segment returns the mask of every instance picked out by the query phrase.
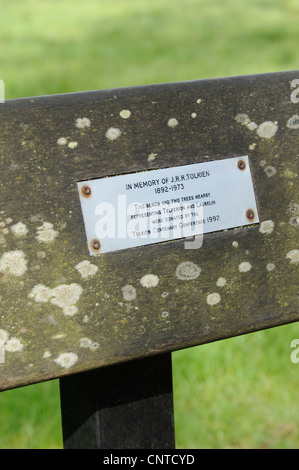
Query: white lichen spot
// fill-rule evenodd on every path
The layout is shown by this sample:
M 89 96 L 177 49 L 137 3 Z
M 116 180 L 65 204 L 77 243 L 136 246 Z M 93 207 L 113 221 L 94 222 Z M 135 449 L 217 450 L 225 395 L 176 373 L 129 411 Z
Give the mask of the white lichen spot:
M 233 241 L 232 244 L 233 247 L 236 248 L 240 245 L 239 244 L 237 241 Z
M 6 330 L 0 329 L 0 364 L 5 362 L 5 355 L 4 351 L 11 352 L 18 352 L 22 350 L 24 345 L 22 344 L 20 340 L 14 337 L 9 338 L 9 334 Z
M 197 113 L 193 112 L 192 114 L 191 112 L 191 116 L 194 120 L 197 116 Z
M 79 128 L 84 128 L 88 127 L 89 128 L 91 124 L 91 122 L 89 118 L 85 117 L 84 118 L 80 118 L 76 119 L 76 127 Z
M 6 342 L 5 346 L 5 350 L 9 352 L 17 352 L 22 350 L 23 349 L 23 345 L 19 339 L 12 337 Z
M 83 291 L 82 287 L 79 284 L 73 283 L 69 285 L 65 284 L 61 284 L 53 289 L 52 294 L 51 303 L 63 309 L 65 314 L 69 315 L 73 315 L 75 313 L 74 309 L 67 309 L 67 308 L 75 305 L 79 299 Z
M 163 311 L 161 315 L 163 319 L 164 318 L 167 318 L 169 316 L 169 312 L 167 311 Z
M 74 305 L 70 305 L 70 306 L 63 307 L 63 312 L 65 316 L 73 316 L 78 312 L 78 308 Z
M 57 144 L 63 146 L 67 144 L 67 138 L 63 137 L 61 137 L 57 140 Z
M 37 302 L 41 302 L 45 303 L 49 301 L 63 309 L 64 315 L 69 316 L 73 316 L 78 312 L 78 308 L 75 304 L 79 299 L 83 290 L 81 286 L 76 283 L 69 285 L 62 284 L 53 289 L 48 288 L 48 287 L 41 284 L 36 285 L 27 297 L 32 298 Z
M 199 104 L 203 101 L 202 100 L 200 97 L 199 99 L 197 99 L 196 103 Z
M 155 160 L 157 156 L 157 154 L 155 153 L 150 153 L 148 156 L 148 162 L 151 162 Z
M 87 348 L 93 350 L 97 349 L 99 347 L 99 343 L 95 342 L 94 342 L 90 339 L 86 337 L 82 337 L 84 338 L 80 338 L 79 343 L 80 341 L 80 347 L 85 348 Z
M 37 227 L 37 232 L 36 239 L 41 242 L 46 242 L 44 243 L 52 242 L 56 238 L 59 233 L 59 232 L 54 230 L 53 228 L 53 224 L 48 222 L 44 222 L 42 226 Z
M 262 159 L 259 164 L 261 167 L 265 167 L 267 163 L 266 160 Z
M 121 133 L 121 130 L 117 128 L 112 127 L 108 129 L 105 135 L 106 135 L 107 138 L 112 141 L 113 140 L 115 140 L 120 137 Z
M 252 131 L 258 128 L 258 126 L 255 122 L 251 121 L 245 126 L 251 131 Z
M 286 256 L 286 258 L 288 258 L 292 264 L 298 264 L 299 262 L 299 251 L 298 249 L 294 249 L 294 250 L 289 251 Z
M 175 118 L 170 118 L 168 121 L 167 125 L 172 128 L 176 127 L 179 123 L 177 119 Z
M 251 270 L 252 266 L 250 263 L 245 261 L 245 262 L 240 263 L 238 269 L 240 270 L 238 271 L 242 273 L 249 272 Z
M 220 294 L 218 293 L 212 293 L 207 296 L 207 304 L 212 306 L 218 304 L 220 302 L 221 298 Z
M 84 260 L 76 265 L 75 268 L 81 275 L 83 279 L 84 277 L 86 280 L 86 278 L 94 276 L 97 272 L 99 268 L 95 265 L 90 263 L 90 261 L 86 260 Z
M 16 251 L 5 252 L 0 260 L 0 272 L 6 272 L 15 276 L 22 276 L 27 270 L 27 260 L 25 259 L 25 255 L 23 251 L 19 250 L 14 250 Z
M 15 236 L 21 236 L 19 237 L 26 236 L 28 232 L 27 226 L 21 222 L 18 222 L 18 223 L 10 227 L 10 229 Z
M 265 174 L 269 177 L 271 177 L 275 175 L 276 174 L 276 170 L 275 167 L 271 166 L 266 166 L 264 169 Z
M 122 118 L 124 119 L 128 119 L 131 115 L 131 111 L 127 110 L 121 110 L 123 111 L 119 111 L 121 112 L 119 113 Z
M 55 362 L 61 366 L 63 368 L 69 368 L 73 366 L 77 361 L 78 360 L 78 356 L 74 353 L 70 352 L 66 352 L 59 355 L 54 361 Z
M 51 355 L 50 351 L 45 351 L 42 357 L 45 359 L 48 358 L 52 357 L 51 356 Z
M 159 284 L 159 278 L 157 275 L 151 274 L 145 274 L 140 280 L 141 285 L 146 288 L 150 288 L 155 287 Z
M 261 222 L 259 229 L 259 232 L 264 234 L 268 234 L 272 233 L 274 229 L 274 225 L 275 225 L 273 221 L 271 220 L 268 220 Z
M 80 347 L 85 348 L 90 348 L 92 344 L 92 340 L 86 337 L 81 337 L 79 341 Z
M 226 278 L 222 277 L 219 277 L 216 282 L 216 285 L 219 287 L 223 287 L 225 286 L 227 282 Z
M 131 301 L 135 299 L 137 295 L 136 289 L 131 285 L 125 285 L 127 286 L 123 286 L 122 289 L 123 298 L 127 301 Z
M 68 148 L 73 149 L 77 147 L 78 146 L 78 142 L 74 141 L 72 141 L 68 143 Z
M 9 334 L 6 330 L 2 329 L 0 329 L 0 347 L 3 346 L 8 339 L 9 338 Z
M 278 129 L 278 125 L 275 123 L 271 121 L 266 121 L 259 125 L 259 126 L 257 130 L 257 134 L 262 138 L 269 139 L 275 136 L 276 133 Z
M 249 145 L 249 150 L 255 150 L 256 146 L 256 143 L 253 143 Z
M 275 269 L 275 264 L 273 263 L 268 263 L 266 267 L 267 271 L 271 272 L 272 271 Z
M 29 295 L 30 298 L 34 298 L 35 301 L 45 303 L 49 301 L 52 295 L 52 289 L 50 289 L 42 284 L 39 284 L 35 286 L 34 287 Z
M 287 127 L 291 129 L 299 129 L 299 117 L 298 115 L 294 115 L 288 120 L 287 125 Z
M 176 271 L 176 276 L 181 280 L 191 280 L 195 279 L 199 276 L 201 272 L 201 268 L 194 263 L 189 261 L 185 262 L 183 262 L 179 265 L 177 266 Z
M 250 119 L 248 115 L 244 113 L 240 113 L 235 116 L 235 120 L 239 123 L 246 126 L 250 123 Z

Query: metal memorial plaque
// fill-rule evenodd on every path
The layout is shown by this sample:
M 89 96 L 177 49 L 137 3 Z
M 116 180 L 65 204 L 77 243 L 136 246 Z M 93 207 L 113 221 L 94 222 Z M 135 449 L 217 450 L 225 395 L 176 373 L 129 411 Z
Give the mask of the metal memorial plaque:
M 206 233 L 244 226 L 259 222 L 248 156 L 230 158 L 214 161 L 133 173 L 79 182 L 78 187 L 90 256 L 97 254 L 199 235 Z

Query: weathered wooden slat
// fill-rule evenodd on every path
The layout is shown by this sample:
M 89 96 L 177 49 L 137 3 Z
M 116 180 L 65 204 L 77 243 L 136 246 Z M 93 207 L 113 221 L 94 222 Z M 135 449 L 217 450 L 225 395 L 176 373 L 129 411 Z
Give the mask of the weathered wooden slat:
M 6 101 L 0 108 L 0 384 L 2 390 L 116 363 L 179 349 L 298 320 L 298 244 L 299 193 L 298 189 L 299 109 L 299 71 L 282 73 L 207 80 Z M 258 225 L 204 235 L 203 247 L 197 250 L 184 250 L 184 239 L 89 257 L 76 182 L 98 177 L 249 155 L 253 182 L 260 220 Z M 120 129 L 117 139 L 109 140 L 108 128 Z M 174 128 L 167 125 L 171 117 L 179 122 Z

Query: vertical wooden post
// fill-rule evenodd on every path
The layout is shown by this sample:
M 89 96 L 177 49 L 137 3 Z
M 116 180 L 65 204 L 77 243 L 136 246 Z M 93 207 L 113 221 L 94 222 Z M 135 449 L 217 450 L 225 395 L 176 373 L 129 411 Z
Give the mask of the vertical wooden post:
M 60 378 L 61 405 L 64 448 L 69 449 L 171 449 L 175 448 L 174 433 L 174 424 L 172 382 L 171 353 L 165 354 L 132 361 Z

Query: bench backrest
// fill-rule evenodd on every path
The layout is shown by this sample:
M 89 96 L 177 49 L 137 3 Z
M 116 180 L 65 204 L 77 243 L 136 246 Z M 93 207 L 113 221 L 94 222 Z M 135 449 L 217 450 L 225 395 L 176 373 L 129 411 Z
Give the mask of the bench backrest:
M 0 386 L 2 390 L 137 358 L 180 349 L 298 320 L 299 208 L 298 172 L 299 124 L 299 71 L 128 88 L 12 100 L 0 104 Z M 240 185 L 234 198 L 238 204 L 251 185 L 256 209 L 243 207 L 235 225 L 229 216 L 224 228 L 210 228 L 196 248 L 197 239 L 187 248 L 185 238 L 163 240 L 157 243 L 141 243 L 133 248 L 122 244 L 118 250 L 101 252 L 102 243 L 97 237 L 89 241 L 82 206 L 89 198 L 90 180 L 117 175 L 140 174 L 140 180 L 149 196 L 149 187 L 143 182 L 162 178 L 162 173 L 147 177 L 147 170 L 168 169 L 169 178 L 177 175 L 175 168 L 185 166 L 173 184 L 184 184 L 192 173 L 193 185 L 198 183 L 198 193 L 182 190 L 189 203 L 202 202 L 205 224 L 225 215 L 220 201 L 237 184 L 229 168 L 230 159 L 236 159 L 240 172 L 251 167 L 245 183 Z M 208 189 L 201 190 L 205 172 L 213 172 L 220 160 L 227 160 L 216 181 L 210 176 Z M 167 188 L 160 207 L 166 218 L 167 199 L 175 199 L 175 190 Z M 107 188 L 113 192 L 114 183 L 109 179 Z M 199 163 L 210 164 L 197 167 L 185 167 Z M 226 186 L 219 181 L 222 172 Z M 244 213 L 249 223 L 242 222 Z M 142 190 L 136 187 L 138 198 Z M 131 185 L 129 176 L 124 183 Z

